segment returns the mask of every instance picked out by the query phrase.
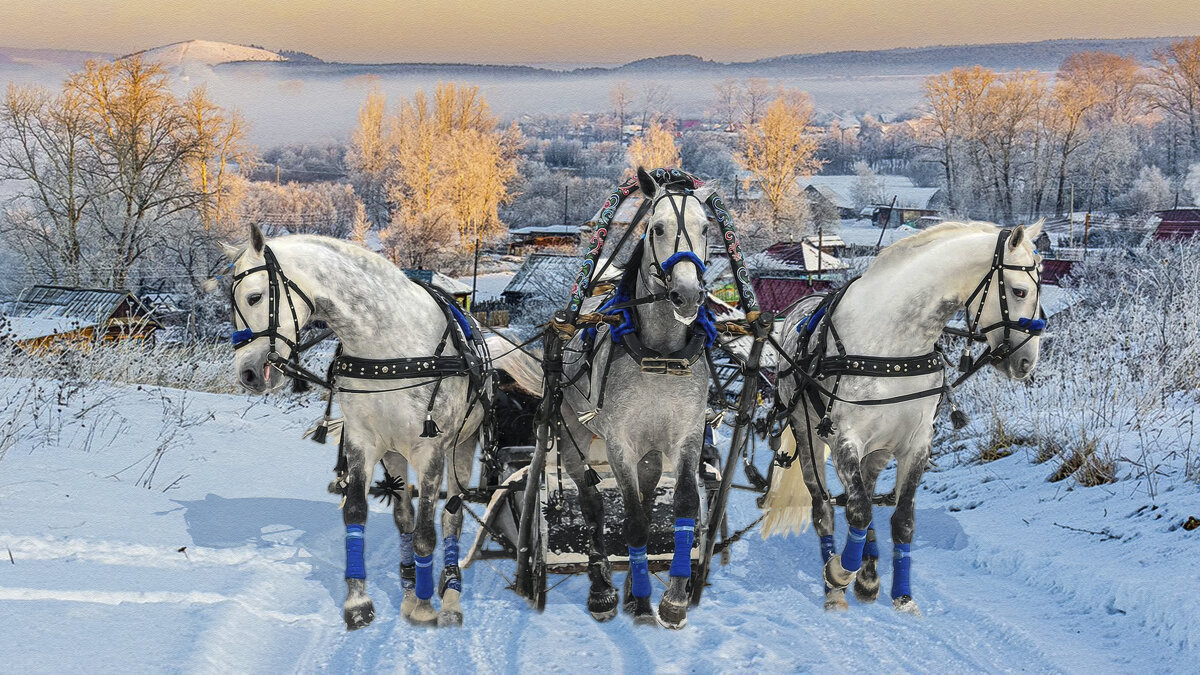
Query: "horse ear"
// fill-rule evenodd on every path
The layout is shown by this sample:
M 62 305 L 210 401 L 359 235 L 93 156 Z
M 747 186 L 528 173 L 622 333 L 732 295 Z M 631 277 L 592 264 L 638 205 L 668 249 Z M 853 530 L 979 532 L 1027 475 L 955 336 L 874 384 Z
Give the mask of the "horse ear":
M 1010 250 L 1014 250 L 1021 246 L 1025 239 L 1026 233 L 1024 225 L 1019 225 L 1012 229 L 1011 233 L 1008 239 L 1008 246 Z
M 256 254 L 262 254 L 265 247 L 265 238 L 261 230 L 257 225 L 258 224 L 251 223 L 250 228 L 250 243 L 251 247 Z
M 1030 241 L 1036 241 L 1042 233 L 1045 221 L 1044 217 L 1027 228 L 1025 234 Z
M 657 184 L 653 178 L 645 171 L 643 167 L 639 166 L 637 170 L 637 177 L 640 191 L 646 199 L 652 199 L 657 189 Z
M 219 242 L 220 247 L 224 255 L 231 261 L 236 261 L 240 256 L 244 249 L 235 246 L 224 242 Z

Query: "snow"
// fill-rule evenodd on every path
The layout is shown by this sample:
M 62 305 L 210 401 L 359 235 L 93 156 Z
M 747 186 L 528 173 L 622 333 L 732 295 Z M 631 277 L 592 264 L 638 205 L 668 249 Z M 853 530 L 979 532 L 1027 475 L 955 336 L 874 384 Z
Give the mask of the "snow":
M 925 618 L 897 615 L 886 600 L 836 615 L 823 612 L 816 536 L 763 540 L 754 531 L 732 547 L 732 564 L 714 569 L 712 584 L 682 632 L 635 628 L 626 616 L 598 625 L 585 614 L 586 577 L 571 577 L 551 591 L 546 612 L 538 615 L 506 587 L 512 563 L 476 564 L 464 575 L 466 625 L 462 630 L 414 628 L 400 619 L 397 538 L 388 510 L 374 502 L 367 530 L 368 585 L 378 616 L 370 627 L 348 634 L 342 624 L 343 531 L 336 499 L 326 492 L 336 449 L 301 440 L 300 432 L 322 413 L 316 397 L 257 398 L 123 385 L 61 388 L 62 411 L 43 411 L 36 430 L 25 413 L 8 404 L 1 414 L 21 428 L 0 464 L 0 603 L 6 671 L 325 671 L 602 671 L 853 671 L 868 666 L 882 671 L 1193 671 L 1200 643 L 1200 570 L 1192 562 L 1200 533 L 1179 528 L 1188 515 L 1200 514 L 1200 493 L 1194 483 L 1180 482 L 1149 499 L 1130 481 L 1094 488 L 1045 481 L 1051 467 L 1032 463 L 1029 450 L 983 465 L 941 455 L 918 493 L 913 586 Z M 738 528 L 756 517 L 752 494 L 734 492 L 730 520 Z M 10 402 L 35 385 L 54 388 L 55 382 L 0 379 L 0 399 Z M 149 488 L 137 484 L 158 453 L 160 462 Z M 888 509 L 876 511 L 885 551 Z M 891 571 L 881 564 L 885 597 Z M 466 541 L 475 530 L 467 517 Z
M 167 67 L 183 67 L 187 65 L 200 65 L 213 66 L 224 63 L 252 61 L 286 61 L 284 57 L 277 53 L 258 48 L 227 43 L 203 40 L 191 40 L 166 45 L 139 52 L 144 59 L 156 62 Z
M 841 219 L 838 234 L 847 245 L 858 246 L 876 246 L 880 239 L 880 228 L 873 226 L 869 220 L 861 219 L 857 220 Z M 907 236 L 914 234 L 919 231 L 906 225 L 898 227 L 889 227 L 883 235 L 882 246 L 887 246 Z
M 500 298 L 502 292 L 516 273 L 512 271 L 481 274 L 476 278 L 476 301 L 496 300 Z M 455 279 L 469 290 L 472 286 L 473 278 L 469 275 Z

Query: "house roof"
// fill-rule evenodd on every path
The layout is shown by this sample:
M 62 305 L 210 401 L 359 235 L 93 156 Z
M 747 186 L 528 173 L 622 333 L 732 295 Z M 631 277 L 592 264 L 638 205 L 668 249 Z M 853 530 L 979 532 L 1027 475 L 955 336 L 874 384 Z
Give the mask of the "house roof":
M 426 269 L 403 269 L 405 275 L 412 279 L 419 280 L 430 284 L 454 296 L 467 295 L 471 294 L 471 287 L 440 272 Z
M 841 209 L 855 209 L 854 190 L 861 180 L 858 175 L 815 175 L 797 178 L 797 185 L 801 191 L 810 187 Z M 890 203 L 892 196 L 911 189 L 917 189 L 910 178 L 904 176 L 882 174 L 877 176 L 886 202 Z M 920 188 L 924 190 L 937 190 L 937 188 Z
M 504 289 L 503 295 L 515 294 L 525 299 L 536 298 L 565 301 L 579 271 L 580 260 L 577 256 L 548 253 L 534 253 L 528 257 Z
M 748 257 L 747 266 L 759 276 L 769 276 L 784 273 L 791 276 L 813 272 L 835 272 L 848 269 L 848 265 L 832 255 L 819 251 L 814 243 L 804 242 L 779 242 L 769 247 L 764 252 Z
M 1200 208 L 1180 208 L 1176 209 L 1169 209 L 1155 212 L 1161 219 L 1163 223 L 1185 223 L 1200 226 Z
M 509 229 L 510 236 L 580 236 L 582 228 L 578 225 L 548 225 L 546 226 L 531 226 Z
M 24 290 L 16 301 L 10 302 L 3 310 L 8 326 L 5 332 L 11 338 L 21 340 L 47 336 L 98 325 L 112 319 L 121 307 L 128 303 L 128 314 L 145 318 L 150 324 L 159 325 L 149 318 L 151 312 L 137 298 L 127 291 L 103 289 L 77 288 L 49 285 L 36 285 Z
M 785 278 L 764 277 L 752 279 L 760 308 L 777 314 L 786 311 L 798 300 L 815 292 L 822 292 L 830 288 L 829 282 L 815 281 L 810 284 L 807 280 L 798 278 Z

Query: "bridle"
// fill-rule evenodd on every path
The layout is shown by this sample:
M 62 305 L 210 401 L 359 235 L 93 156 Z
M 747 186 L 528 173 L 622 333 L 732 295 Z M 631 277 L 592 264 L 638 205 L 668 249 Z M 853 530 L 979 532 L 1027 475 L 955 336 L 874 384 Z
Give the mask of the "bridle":
M 293 295 L 298 296 L 308 306 L 310 314 L 316 309 L 313 302 L 296 283 L 286 276 L 269 246 L 263 246 L 264 263 L 235 274 L 230 290 L 230 299 L 236 318 L 246 327 L 231 333 L 231 342 L 235 351 L 248 345 L 257 338 L 267 337 L 269 341 L 268 362 L 290 375 L 284 364 L 298 368 L 298 357 L 304 346 L 298 342 L 301 328 Z M 237 303 L 235 294 L 237 286 L 247 277 L 258 272 L 266 272 L 268 276 L 267 292 L 268 324 L 264 330 L 254 331 Z M 295 338 L 290 338 L 280 332 L 281 294 L 287 305 L 293 326 Z M 279 354 L 277 342 L 285 344 L 290 348 L 289 358 L 285 359 Z
M 649 211 L 652 215 L 660 202 L 666 200 L 670 205 L 675 216 L 677 226 L 675 234 L 673 253 L 665 260 L 660 260 L 654 242 L 657 237 L 652 228 L 648 228 L 646 234 L 647 245 L 652 257 L 652 265 L 649 278 L 664 288 L 668 287 L 669 276 L 674 266 L 681 262 L 688 262 L 696 266 L 698 274 L 702 277 L 706 270 L 706 260 L 708 252 L 707 230 L 702 251 L 704 259 L 695 253 L 696 247 L 686 227 L 685 218 L 686 201 L 690 197 L 696 200 L 703 209 L 703 204 L 690 188 L 674 189 L 669 183 L 654 198 Z M 682 243 L 686 243 L 686 248 L 681 248 Z M 677 202 L 675 197 L 681 197 Z
M 968 351 L 960 362 L 960 370 L 964 372 L 955 385 L 987 364 L 1002 361 L 1008 358 L 1034 337 L 1042 335 L 1046 326 L 1046 321 L 1040 314 L 1041 274 L 1036 261 L 1030 265 L 1018 265 L 1007 263 L 1004 256 L 1012 230 L 1004 229 L 998 235 L 991 267 L 964 304 L 967 330 L 963 331 L 950 328 L 943 329 L 948 334 L 968 339 Z M 1005 270 L 1025 273 L 1034 283 L 1035 303 L 1039 316 L 1012 319 L 1006 289 Z M 984 327 L 980 327 L 982 316 L 994 277 L 997 281 L 998 298 L 1001 314 L 1000 320 Z M 972 359 L 969 353 L 969 342 L 987 342 L 988 333 L 996 330 L 1003 330 L 1003 340 L 999 347 L 993 350 L 990 344 L 980 356 Z M 1022 333 L 1026 336 L 1014 345 L 1014 333 Z M 979 304 L 972 313 L 971 306 L 978 296 Z

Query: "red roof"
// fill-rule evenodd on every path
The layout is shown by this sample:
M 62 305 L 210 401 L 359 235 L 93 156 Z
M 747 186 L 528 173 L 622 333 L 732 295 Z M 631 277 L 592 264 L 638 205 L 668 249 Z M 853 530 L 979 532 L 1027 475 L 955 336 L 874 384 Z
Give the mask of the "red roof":
M 817 292 L 826 292 L 832 287 L 828 282 L 817 281 L 810 284 L 806 279 L 788 278 L 757 278 L 752 280 L 757 297 L 760 309 L 777 313 L 786 311 L 796 302 L 802 298 Z
M 1157 212 L 1161 220 L 1153 235 L 1154 240 L 1165 241 L 1187 240 L 1200 234 L 1200 208 L 1193 208 L 1189 209 L 1170 209 Z
M 1042 262 L 1042 282 L 1047 284 L 1058 285 L 1060 279 L 1070 274 L 1074 261 L 1054 259 L 1044 259 Z

